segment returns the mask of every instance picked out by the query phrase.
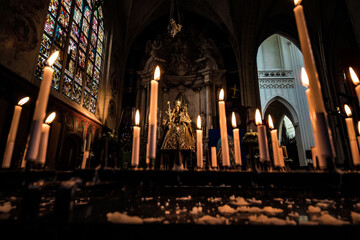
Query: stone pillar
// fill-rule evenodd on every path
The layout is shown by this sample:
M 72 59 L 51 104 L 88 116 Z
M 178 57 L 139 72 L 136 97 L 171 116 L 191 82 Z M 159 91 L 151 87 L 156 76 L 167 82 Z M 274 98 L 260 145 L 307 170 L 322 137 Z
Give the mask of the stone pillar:
M 206 121 L 205 119 L 206 127 L 206 134 L 205 134 L 207 137 L 208 129 L 212 129 L 212 102 L 211 91 L 211 87 L 210 83 L 207 83 L 206 86 L 206 92 L 205 96 L 206 102 L 205 111 Z

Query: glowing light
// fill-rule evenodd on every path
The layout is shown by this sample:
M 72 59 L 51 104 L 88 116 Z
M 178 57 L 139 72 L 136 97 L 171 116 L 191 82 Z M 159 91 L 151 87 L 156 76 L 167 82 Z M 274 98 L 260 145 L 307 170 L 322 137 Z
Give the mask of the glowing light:
M 352 68 L 353 67 L 349 67 L 349 69 L 352 81 L 354 84 L 354 85 L 358 85 L 360 82 L 358 78 L 356 73 L 355 72 Z
M 221 89 L 219 95 L 219 101 L 223 101 L 224 99 L 224 91 L 225 90 Z
M 262 124 L 262 120 L 260 111 L 258 110 L 260 109 L 256 109 L 255 116 L 255 124 L 258 125 Z
M 360 136 L 360 121 L 358 121 L 358 130 Z
M 294 0 L 295 7 L 296 6 L 300 4 L 302 0 Z
M 55 112 L 52 112 L 46 119 L 45 123 L 48 124 L 52 123 L 55 118 L 56 114 Z
M 273 121 L 271 115 L 268 115 L 268 121 L 270 130 L 271 129 L 275 128 L 274 127 Z
M 350 108 L 346 103 L 344 106 L 345 111 L 347 116 L 350 117 L 352 114 L 352 112 Z
M 154 80 L 158 80 L 156 81 L 160 80 L 160 70 L 159 66 L 157 66 L 154 73 Z
M 305 68 L 301 68 L 301 77 L 303 86 L 308 88 L 309 86 L 309 79 L 307 74 Z
M 19 106 L 21 106 L 28 102 L 30 98 L 29 97 L 25 97 L 21 99 L 18 103 Z
M 201 119 L 200 115 L 198 115 L 197 122 L 197 128 L 200 129 L 201 129 Z
M 59 55 L 59 51 L 55 51 L 48 59 L 47 62 L 49 66 L 52 66 L 55 62 Z
M 237 127 L 235 114 L 236 113 L 232 112 L 232 125 L 235 129 Z
M 136 111 L 135 118 L 135 125 L 139 125 L 140 121 L 140 116 L 138 108 Z

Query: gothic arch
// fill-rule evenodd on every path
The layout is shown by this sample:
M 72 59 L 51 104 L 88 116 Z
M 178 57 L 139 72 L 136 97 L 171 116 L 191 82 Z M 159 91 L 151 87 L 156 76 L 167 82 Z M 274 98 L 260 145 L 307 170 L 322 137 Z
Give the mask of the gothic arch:
M 269 107 L 277 108 L 279 114 L 280 112 L 282 115 L 286 114 L 290 119 L 293 123 L 295 125 L 297 125 L 299 121 L 298 114 L 297 114 L 295 109 L 292 105 L 292 104 L 282 97 L 278 96 L 276 96 L 267 102 L 266 106 L 263 108 L 263 112 L 262 113 L 264 117 L 271 113 L 271 108 L 269 110 Z

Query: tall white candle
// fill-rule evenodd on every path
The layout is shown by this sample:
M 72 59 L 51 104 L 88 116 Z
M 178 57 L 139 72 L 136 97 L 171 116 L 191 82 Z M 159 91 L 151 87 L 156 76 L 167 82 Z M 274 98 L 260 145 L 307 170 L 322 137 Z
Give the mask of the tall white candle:
M 354 128 L 353 120 L 351 116 L 352 114 L 351 110 L 349 106 L 345 104 L 344 107 L 346 113 L 348 117 L 345 119 L 347 127 L 348 134 L 350 146 L 352 157 L 353 162 L 354 166 L 356 166 L 360 164 L 360 160 L 359 149 L 357 143 L 357 141 Z
M 236 113 L 232 112 L 232 126 L 234 127 L 233 130 L 234 148 L 235 161 L 235 165 L 240 166 L 242 165 L 241 154 L 240 139 L 239 134 L 239 130 L 237 127 L 235 114 Z
M 37 160 L 39 147 L 41 137 L 42 125 L 45 117 L 46 111 L 50 90 L 51 82 L 53 77 L 54 69 L 51 67 L 56 60 L 59 54 L 59 51 L 57 51 L 51 55 L 47 62 L 48 66 L 44 66 L 44 72 L 39 91 L 36 103 L 33 117 L 30 130 L 30 136 L 29 143 L 27 151 L 26 160 L 35 161 Z
M 212 168 L 217 168 L 217 157 L 216 146 L 212 146 L 211 149 L 211 160 Z
M 227 127 L 226 114 L 224 96 L 224 90 L 222 89 L 220 90 L 219 99 L 219 104 L 218 102 L 219 110 L 219 116 L 220 132 L 221 142 L 222 158 L 222 162 L 223 166 L 230 167 L 229 151 L 228 140 Z
M 269 154 L 267 137 L 266 130 L 266 126 L 262 124 L 262 120 L 260 111 L 258 110 L 260 109 L 256 109 L 255 116 L 255 122 L 257 126 L 258 136 L 258 142 L 260 158 L 260 161 L 270 161 L 270 157 Z
M 158 81 L 160 78 L 160 69 L 158 65 L 155 70 L 154 76 L 154 80 L 151 80 L 150 104 L 149 116 L 148 135 L 148 142 L 149 146 L 147 148 L 147 158 L 151 159 L 155 159 L 156 157 L 156 147 L 157 125 L 157 117 L 158 95 Z
M 48 143 L 49 134 L 50 130 L 50 125 L 48 124 L 51 124 L 55 118 L 56 114 L 57 113 L 53 112 L 47 117 L 46 121 L 42 125 L 41 138 L 39 148 L 39 152 L 37 162 L 41 164 L 45 164 L 46 160 L 46 156 Z
M 132 154 L 131 166 L 136 167 L 139 165 L 139 161 L 140 143 L 140 130 L 141 130 L 139 125 L 140 121 L 140 117 L 139 110 L 137 110 L 135 116 L 135 125 L 133 128 L 133 135 Z
M 202 167 L 203 169 L 203 143 L 202 145 L 203 137 L 203 131 L 201 129 L 201 119 L 200 115 L 198 115 L 197 122 L 197 127 L 198 129 L 196 130 L 197 138 L 197 167 L 201 169 Z
M 269 128 L 271 129 L 270 133 L 271 135 L 272 147 L 274 159 L 274 165 L 275 167 L 279 167 L 280 165 L 280 161 L 279 144 L 278 140 L 277 131 L 278 130 L 274 129 L 274 125 L 272 120 L 271 115 L 268 115 L 268 120 Z M 282 154 L 282 151 L 281 152 Z
M 278 149 L 279 161 L 279 166 L 281 167 L 285 167 L 283 152 L 283 147 L 281 146 L 280 145 Z
M 5 168 L 9 168 L 11 163 L 11 159 L 13 154 L 13 148 L 14 148 L 17 131 L 22 109 L 22 105 L 26 103 L 29 99 L 29 97 L 25 97 L 18 102 L 18 105 L 15 106 L 12 121 L 11 123 L 9 132 L 5 149 L 2 163 L 2 167 Z
M 352 68 L 353 67 L 349 67 L 349 70 L 353 84 L 355 85 L 355 89 L 359 104 L 360 106 L 360 86 L 359 84 L 360 82 L 355 72 Z
M 312 50 L 305 19 L 304 15 L 303 8 L 300 4 L 301 0 L 294 0 L 295 6 L 294 10 L 295 16 L 299 37 L 305 68 L 310 79 L 309 84 L 311 91 L 311 96 L 310 101 L 312 106 L 313 106 L 316 117 L 315 119 L 316 129 L 316 134 L 318 135 L 317 152 L 319 160 L 319 164 L 320 168 L 327 168 L 327 159 L 331 159 L 333 161 L 334 154 L 333 149 L 330 138 L 330 133 L 328 125 L 326 113 L 321 91 L 321 87 Z M 325 162 L 325 165 L 322 163 Z

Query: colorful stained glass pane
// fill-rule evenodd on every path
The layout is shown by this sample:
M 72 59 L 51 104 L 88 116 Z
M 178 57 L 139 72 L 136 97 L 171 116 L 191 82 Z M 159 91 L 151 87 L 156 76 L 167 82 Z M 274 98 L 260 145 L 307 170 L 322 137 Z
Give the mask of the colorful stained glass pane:
M 87 6 L 85 6 L 84 11 L 84 16 L 87 21 L 90 22 L 91 16 L 91 11 L 89 7 Z
M 71 56 L 71 57 L 74 61 L 76 59 L 77 49 L 76 43 L 71 39 L 69 40 L 68 51 L 68 55 Z
M 55 19 L 49 14 L 48 13 L 46 20 L 44 29 L 46 33 L 50 36 L 54 36 L 53 35 L 55 24 Z
M 42 40 L 40 48 L 40 53 L 44 55 L 45 57 L 49 57 L 50 50 L 51 46 L 51 39 L 45 34 L 43 34 Z
M 92 6 L 92 0 L 86 0 L 88 5 L 90 8 L 91 10 Z
M 89 23 L 85 21 L 83 21 L 82 30 L 86 37 L 88 37 L 89 31 Z
M 89 92 L 90 91 L 92 84 L 92 78 L 87 75 L 86 74 L 86 79 L 85 90 L 86 88 Z
M 95 81 L 93 81 L 92 87 L 91 91 L 92 89 L 91 93 L 93 97 L 94 96 L 96 98 L 97 98 L 98 90 L 98 83 L 97 85 Z
M 79 34 L 79 29 L 78 25 L 74 22 L 72 23 L 71 36 L 76 42 L 77 42 L 80 35 Z
M 80 104 L 81 98 L 81 94 L 82 90 L 81 86 L 75 83 L 74 82 L 74 86 L 72 96 L 72 100 L 79 104 Z
M 84 94 L 83 107 L 87 109 L 89 108 L 90 97 L 90 93 L 88 91 L 84 91 Z
M 57 90 L 59 89 L 60 80 L 61 76 L 61 70 L 56 67 L 54 67 L 54 74 L 52 79 L 51 86 Z
M 66 69 L 65 68 L 66 73 L 72 77 L 74 75 L 75 69 L 75 62 L 71 59 L 70 59 L 67 64 Z
M 101 56 L 102 52 L 102 42 L 101 44 L 100 39 L 98 39 L 97 47 L 97 51 Z
M 89 58 L 93 63 L 95 60 L 95 52 L 96 54 L 95 50 L 96 51 L 94 47 L 91 45 L 90 44 L 89 54 Z
M 81 32 L 80 43 L 80 47 L 85 51 L 86 51 L 87 43 L 87 37 L 82 33 Z
M 91 78 L 93 74 L 93 64 L 89 61 L 88 60 L 87 67 L 87 73 Z
M 97 33 L 98 27 L 98 22 L 96 18 L 96 17 L 93 18 L 92 27 L 93 31 Z
M 43 71 L 43 70 L 45 63 L 46 59 L 40 55 L 39 54 L 38 59 L 35 73 L 35 77 L 39 78 L 37 79 L 42 79 Z
M 96 99 L 92 97 L 91 96 L 90 105 L 90 111 L 91 113 L 95 113 L 96 109 Z
M 76 76 L 75 77 L 75 81 L 81 86 L 82 86 L 83 78 L 83 71 L 79 68 L 77 68 Z
M 71 96 L 72 80 L 70 77 L 65 74 L 64 76 L 63 89 L 63 94 L 68 97 L 70 98 Z
M 101 66 L 101 57 L 97 52 L 96 57 L 96 59 L 95 63 L 97 68 L 100 68 Z
M 83 51 L 79 51 L 79 65 L 83 70 L 85 66 L 85 57 L 86 57 L 84 52 Z
M 100 72 L 96 67 L 94 71 L 93 80 L 98 84 L 99 84 L 100 78 Z
M 76 0 L 76 3 L 77 5 L 80 9 L 82 12 L 83 6 L 83 0 Z
M 99 32 L 98 37 L 99 38 L 102 43 L 103 41 L 103 37 L 104 31 L 103 33 L 103 28 L 99 28 Z
M 91 43 L 93 46 L 97 46 L 96 45 L 97 36 L 95 32 L 92 32 L 91 37 Z
M 70 12 L 72 0 L 61 0 L 62 3 L 68 12 Z
M 98 17 L 100 20 L 103 19 L 103 13 L 101 5 L 98 9 Z
M 66 33 L 62 27 L 58 24 L 56 28 L 55 36 L 54 40 L 57 45 L 61 48 L 64 48 L 66 40 Z
M 81 20 L 81 16 L 82 16 L 81 12 L 76 6 L 74 10 L 73 18 L 76 24 L 79 24 Z
M 61 25 L 67 30 L 67 26 L 68 28 L 70 18 L 68 13 L 63 7 L 63 5 L 60 10 L 59 18 L 58 20 Z
M 50 2 L 48 10 L 55 18 L 57 13 L 59 3 L 58 0 L 50 0 Z

